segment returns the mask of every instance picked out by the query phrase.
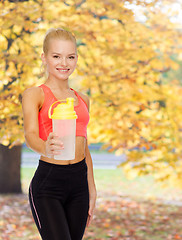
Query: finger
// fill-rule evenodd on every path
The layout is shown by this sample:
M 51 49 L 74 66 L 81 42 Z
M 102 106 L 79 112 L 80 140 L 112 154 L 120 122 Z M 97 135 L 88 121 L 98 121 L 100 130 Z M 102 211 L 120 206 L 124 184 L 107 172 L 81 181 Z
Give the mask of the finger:
M 50 140 L 50 145 L 53 145 L 63 147 L 63 143 L 59 140 L 57 140 L 53 138 Z
M 93 211 L 93 208 L 90 207 L 88 213 L 90 215 L 92 215 Z
M 58 140 L 59 138 L 59 137 L 55 132 L 51 132 L 48 137 L 47 140 L 49 141 L 54 140 Z
M 95 204 L 91 204 L 89 208 L 88 214 L 87 225 L 88 226 L 89 226 L 93 218 L 94 208 L 95 210 Z
M 90 224 L 93 218 L 93 216 L 88 215 L 87 222 L 87 226 L 86 224 L 87 228 Z
M 48 143 L 52 146 L 59 147 L 59 148 L 62 147 L 60 148 L 64 147 L 63 143 L 58 141 L 53 141 L 53 140 Z
M 53 145 L 50 149 L 52 153 L 53 152 L 61 152 L 64 148 L 65 147 L 61 147 Z
M 92 212 L 89 208 L 88 214 L 87 223 L 87 228 L 90 224 L 92 219 Z
M 88 215 L 86 226 L 88 227 L 90 224 L 90 216 Z
M 48 135 L 48 139 L 51 139 L 58 136 L 53 132 L 50 132 L 49 137 Z
M 49 154 L 53 156 L 59 154 L 61 154 L 61 150 L 59 149 L 50 148 L 49 150 Z
M 52 151 L 60 151 L 64 149 L 64 147 L 65 146 L 61 145 L 50 144 L 49 146 L 49 150 Z
M 92 205 L 92 203 L 89 208 L 88 214 L 91 216 L 91 214 L 92 216 L 95 208 L 95 204 Z
M 53 151 L 53 155 L 61 155 L 61 151 Z

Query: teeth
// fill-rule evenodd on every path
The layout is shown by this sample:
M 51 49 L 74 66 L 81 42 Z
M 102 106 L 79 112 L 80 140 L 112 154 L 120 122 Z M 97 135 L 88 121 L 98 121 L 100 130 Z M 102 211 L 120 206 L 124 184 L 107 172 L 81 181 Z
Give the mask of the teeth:
M 63 71 L 64 72 L 68 71 L 68 69 L 64 70 L 65 69 L 58 69 L 59 71 Z

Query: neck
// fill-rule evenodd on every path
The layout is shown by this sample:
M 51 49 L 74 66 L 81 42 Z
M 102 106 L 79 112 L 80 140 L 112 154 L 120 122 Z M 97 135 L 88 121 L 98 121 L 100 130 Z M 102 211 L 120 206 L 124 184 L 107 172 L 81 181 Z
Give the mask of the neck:
M 69 90 L 70 88 L 69 86 L 68 79 L 66 80 L 60 81 L 62 80 L 50 79 L 48 78 L 45 83 L 49 86 L 53 88 L 58 89 L 61 91 Z

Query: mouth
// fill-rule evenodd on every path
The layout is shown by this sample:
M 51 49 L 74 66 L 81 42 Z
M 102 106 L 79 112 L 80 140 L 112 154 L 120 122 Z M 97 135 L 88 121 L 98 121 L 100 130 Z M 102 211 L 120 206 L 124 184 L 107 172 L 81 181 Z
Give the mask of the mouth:
M 56 70 L 58 70 L 60 72 L 65 73 L 69 72 L 70 69 L 64 68 L 56 68 Z

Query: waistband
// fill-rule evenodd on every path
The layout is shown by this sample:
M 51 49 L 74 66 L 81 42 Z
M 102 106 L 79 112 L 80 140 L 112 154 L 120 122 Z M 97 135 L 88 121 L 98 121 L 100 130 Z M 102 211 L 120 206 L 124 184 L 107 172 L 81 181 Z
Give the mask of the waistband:
M 76 163 L 64 165 L 59 164 L 55 164 L 43 161 L 44 160 L 39 160 L 39 166 L 52 167 L 59 169 L 73 169 L 81 167 L 85 165 L 86 164 L 86 160 L 84 157 L 84 159 Z

